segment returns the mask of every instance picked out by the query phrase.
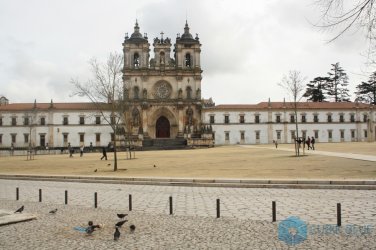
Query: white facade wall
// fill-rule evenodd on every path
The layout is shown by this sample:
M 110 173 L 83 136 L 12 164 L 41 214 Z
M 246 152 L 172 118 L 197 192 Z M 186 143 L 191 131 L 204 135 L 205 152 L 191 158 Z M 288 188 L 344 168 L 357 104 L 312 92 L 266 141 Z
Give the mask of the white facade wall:
M 13 143 L 14 147 L 27 147 L 30 143 L 34 146 L 38 147 L 42 145 L 41 136 L 45 137 L 44 145 L 48 143 L 49 147 L 66 147 L 68 142 L 74 147 L 78 147 L 82 145 L 88 147 L 92 141 L 93 146 L 107 146 L 111 139 L 112 129 L 101 116 L 101 124 L 96 124 L 96 116 L 99 116 L 99 113 L 91 111 L 55 111 L 30 113 L 22 112 L 6 112 L 2 111 L 0 115 L 2 119 L 2 124 L 0 127 L 1 142 L 0 147 L 10 147 L 12 143 L 12 134 L 16 135 L 16 141 Z M 24 125 L 24 116 L 29 116 L 29 125 Z M 12 126 L 12 117 L 15 117 L 17 122 L 16 126 Z M 63 124 L 64 117 L 68 117 L 68 125 Z M 84 134 L 84 142 L 80 143 L 80 134 Z M 100 134 L 100 142 L 96 143 L 96 134 Z M 84 117 L 84 125 L 80 124 L 80 116 Z M 41 125 L 41 118 L 45 117 L 45 125 Z M 64 134 L 67 134 L 67 142 L 64 144 Z M 25 142 L 25 134 L 29 135 L 28 141 Z
M 261 144 L 272 143 L 272 141 L 277 139 L 279 133 L 278 143 L 293 143 L 294 141 L 291 134 L 296 130 L 295 123 L 290 123 L 290 116 L 295 114 L 290 110 L 269 110 L 265 109 L 255 110 L 232 110 L 204 109 L 202 113 L 203 124 L 211 125 L 214 133 L 216 145 L 235 144 Z M 304 134 L 310 137 L 314 136 L 317 142 L 340 142 L 363 141 L 375 141 L 375 134 L 370 134 L 371 129 L 367 121 L 364 121 L 364 115 L 373 120 L 372 125 L 376 122 L 374 117 L 372 111 L 336 110 L 298 110 L 298 122 L 299 138 Z M 255 123 L 255 115 L 259 115 L 259 123 Z M 240 115 L 244 116 L 244 123 L 240 123 Z M 317 115 L 318 122 L 314 122 L 314 115 Z M 340 122 L 340 115 L 343 115 L 344 122 Z M 355 121 L 350 121 L 351 115 L 354 115 Z M 214 116 L 214 124 L 210 120 L 210 116 Z M 228 123 L 225 123 L 225 115 L 229 118 Z M 244 134 L 244 140 L 240 139 L 242 131 Z M 303 114 L 305 117 L 305 122 L 301 122 Z M 331 115 L 331 122 L 328 122 L 328 115 Z M 280 122 L 277 121 L 277 116 L 280 116 Z M 258 132 L 259 139 L 255 139 Z M 226 140 L 226 133 L 228 136 Z M 372 136 L 372 138 L 367 137 Z

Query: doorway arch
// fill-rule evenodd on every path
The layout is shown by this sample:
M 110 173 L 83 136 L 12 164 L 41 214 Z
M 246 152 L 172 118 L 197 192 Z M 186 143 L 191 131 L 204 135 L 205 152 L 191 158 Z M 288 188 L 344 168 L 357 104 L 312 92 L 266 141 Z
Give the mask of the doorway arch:
M 156 122 L 156 138 L 170 138 L 170 123 L 168 119 L 164 116 L 160 116 Z

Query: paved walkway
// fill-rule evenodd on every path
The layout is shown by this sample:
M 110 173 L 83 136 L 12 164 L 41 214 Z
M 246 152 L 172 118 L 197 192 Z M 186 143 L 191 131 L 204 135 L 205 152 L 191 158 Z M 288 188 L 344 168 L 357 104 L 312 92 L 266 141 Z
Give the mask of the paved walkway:
M 334 152 L 315 150 L 305 150 L 305 154 L 313 154 L 329 156 L 345 158 L 359 160 L 369 161 L 376 162 L 376 156 L 370 155 L 359 154 L 349 153 L 344 153 Z M 241 147 L 250 148 L 258 148 L 276 150 L 274 147 L 263 147 L 251 145 L 241 145 Z M 292 152 L 296 151 L 294 149 L 284 148 L 280 147 L 276 149 L 279 150 Z M 302 149 L 300 149 L 300 153 L 302 154 L 303 153 Z
M 94 207 L 94 192 L 98 192 L 98 206 L 102 208 L 128 210 L 128 195 L 132 195 L 133 210 L 150 214 L 169 214 L 169 196 L 173 197 L 174 215 L 180 215 L 212 217 L 216 217 L 216 199 L 220 199 L 221 205 L 221 216 L 240 219 L 263 220 L 271 221 L 271 213 L 272 201 L 277 201 L 277 220 L 282 220 L 290 216 L 298 216 L 309 223 L 318 224 L 336 224 L 336 204 L 341 202 L 342 208 L 343 224 L 349 224 L 366 225 L 371 224 L 376 225 L 376 190 L 355 190 L 283 189 L 204 187 L 162 186 L 89 183 L 59 182 L 15 180 L 0 180 L 0 199 L 7 200 L 16 200 L 16 187 L 19 187 L 19 195 L 20 201 L 39 202 L 39 189 L 42 189 L 42 202 L 52 204 L 64 204 L 64 191 L 68 190 L 68 204 Z

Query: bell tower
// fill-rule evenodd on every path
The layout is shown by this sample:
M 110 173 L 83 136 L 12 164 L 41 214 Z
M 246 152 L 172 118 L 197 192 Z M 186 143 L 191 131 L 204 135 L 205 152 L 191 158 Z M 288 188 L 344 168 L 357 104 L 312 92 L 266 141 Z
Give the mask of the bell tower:
M 126 34 L 125 39 L 123 44 L 124 62 L 124 69 L 127 70 L 137 69 L 148 68 L 149 60 L 149 54 L 150 48 L 149 50 L 150 45 L 148 42 L 148 38 L 145 32 L 143 36 L 140 32 L 137 20 L 134 27 L 134 31 L 131 36 L 132 37 L 128 37 L 128 33 Z

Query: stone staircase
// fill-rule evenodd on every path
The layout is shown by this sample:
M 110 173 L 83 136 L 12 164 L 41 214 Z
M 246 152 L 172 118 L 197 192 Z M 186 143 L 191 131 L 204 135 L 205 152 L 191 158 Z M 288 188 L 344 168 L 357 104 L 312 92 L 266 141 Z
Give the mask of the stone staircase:
M 187 149 L 187 143 L 185 139 L 181 138 L 177 138 L 173 139 L 169 138 L 162 138 L 160 139 L 144 139 L 143 142 L 143 150 L 170 150 L 183 149 Z

